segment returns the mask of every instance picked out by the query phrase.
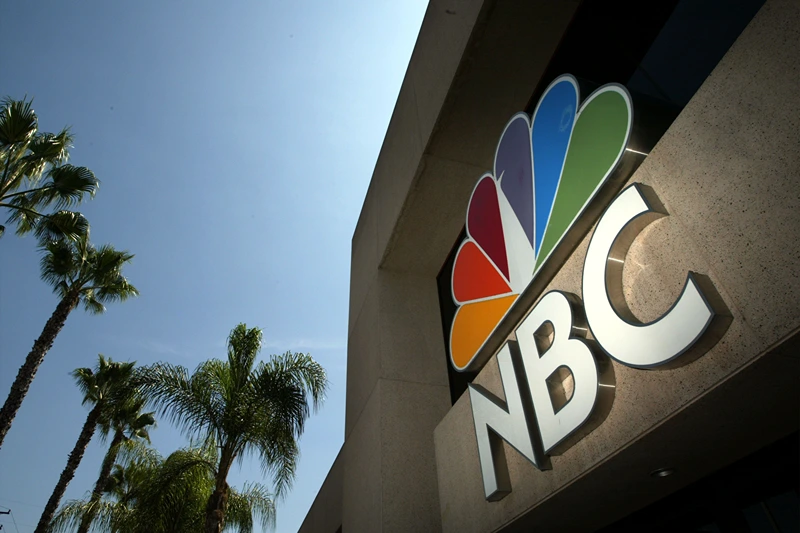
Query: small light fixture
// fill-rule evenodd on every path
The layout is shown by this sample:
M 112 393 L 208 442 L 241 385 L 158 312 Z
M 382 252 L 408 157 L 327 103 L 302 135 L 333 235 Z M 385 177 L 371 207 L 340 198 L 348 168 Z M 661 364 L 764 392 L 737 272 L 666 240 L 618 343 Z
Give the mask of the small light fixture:
M 661 478 L 669 476 L 676 472 L 676 468 L 660 468 L 650 472 L 650 476 L 656 478 Z

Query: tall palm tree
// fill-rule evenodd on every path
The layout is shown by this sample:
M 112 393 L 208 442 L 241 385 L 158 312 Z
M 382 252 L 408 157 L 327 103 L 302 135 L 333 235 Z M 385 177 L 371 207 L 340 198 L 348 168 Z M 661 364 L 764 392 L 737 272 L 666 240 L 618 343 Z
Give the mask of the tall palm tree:
M 148 367 L 140 375 L 143 391 L 163 414 L 169 417 L 189 436 L 215 440 L 221 449 L 216 466 L 214 489 L 206 504 L 205 533 L 219 533 L 224 528 L 230 497 L 227 476 L 234 461 L 249 452 L 258 453 L 265 470 L 274 476 L 276 494 L 281 495 L 293 481 L 298 453 L 297 439 L 303 431 L 305 422 L 310 413 L 309 395 L 315 409 L 321 404 L 327 384 L 325 370 L 307 354 L 289 352 L 255 364 L 262 344 L 262 331 L 257 328 L 248 329 L 245 324 L 239 324 L 232 331 L 228 339 L 227 361 L 213 359 L 199 365 L 191 377 L 184 367 L 161 363 Z
M 174 452 L 164 460 L 153 450 L 134 447 L 128 449 L 122 465 L 115 465 L 100 501 L 95 503 L 88 500 L 74 500 L 66 503 L 52 522 L 52 533 L 65 533 L 74 529 L 92 507 L 96 517 L 94 524 L 95 530 L 113 533 L 195 533 L 203 528 L 205 521 L 205 507 L 215 482 L 215 469 L 220 453 L 212 440 L 199 447 L 193 446 Z M 254 515 L 260 518 L 264 530 L 274 526 L 275 506 L 270 494 L 260 484 L 246 484 L 241 492 L 231 488 L 229 510 L 226 530 L 234 529 L 241 533 L 252 533 Z
M 46 241 L 42 244 L 41 277 L 53 287 L 60 300 L 19 370 L 6 400 L 0 412 L 0 448 L 40 365 L 71 312 L 82 302 L 88 312 L 98 314 L 105 311 L 105 303 L 125 300 L 139 293 L 122 274 L 122 267 L 131 261 L 134 255 L 124 251 L 118 251 L 108 244 L 97 248 L 90 244 L 88 232 L 73 241 L 64 239 L 53 241 Z
M 98 425 L 104 416 L 107 409 L 121 389 L 125 388 L 133 375 L 134 363 L 126 363 L 114 362 L 100 354 L 98 358 L 98 363 L 94 370 L 90 368 L 81 368 L 74 370 L 72 374 L 77 385 L 83 394 L 83 405 L 93 404 L 74 447 L 68 457 L 67 463 L 45 507 L 38 524 L 35 533 L 46 533 L 60 502 L 82 459 L 86 449 Z
M 89 228 L 84 216 L 64 209 L 80 202 L 86 196 L 93 197 L 100 183 L 90 169 L 67 164 L 73 137 L 67 127 L 57 134 L 38 132 L 38 118 L 31 106 L 33 101 L 5 98 L 0 105 L 0 200 L 0 206 L 10 211 L 8 223 L 15 223 L 17 233 L 22 234 L 33 231 L 39 236 L 75 238 Z M 49 214 L 41 213 L 48 206 L 53 206 L 59 211 Z M 0 237 L 4 231 L 4 226 L 0 225 Z
M 104 431 L 113 431 L 114 435 L 102 463 L 100 472 L 89 502 L 88 511 L 82 520 L 78 529 L 78 533 L 87 533 L 94 518 L 94 511 L 111 479 L 113 467 L 119 454 L 122 445 L 130 441 L 141 439 L 149 443 L 149 428 L 155 425 L 154 413 L 141 413 L 145 402 L 132 387 L 126 387 L 125 393 L 112 401 L 106 420 L 101 420 Z

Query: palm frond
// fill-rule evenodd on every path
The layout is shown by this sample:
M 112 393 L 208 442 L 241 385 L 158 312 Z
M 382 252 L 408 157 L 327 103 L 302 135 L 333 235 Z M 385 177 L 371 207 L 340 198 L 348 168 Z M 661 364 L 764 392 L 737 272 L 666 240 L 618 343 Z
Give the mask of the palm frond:
M 128 299 L 139 296 L 139 290 L 124 276 L 120 274 L 117 277 L 98 287 L 95 293 L 97 300 L 104 303 L 117 302 L 123 302 Z
M 2 111 L 0 111 L 0 147 L 4 148 L 11 145 L 30 142 L 36 133 L 38 128 L 38 119 L 32 107 L 32 100 L 16 100 L 6 97 L 2 103 Z
M 6 207 L 10 212 L 6 222 L 16 224 L 16 235 L 24 235 L 30 232 L 35 228 L 37 224 L 45 215 L 38 210 L 39 208 L 33 198 L 29 195 L 20 195 L 12 198 L 0 204 L 0 207 Z
M 147 519 L 147 531 L 166 532 L 196 531 L 202 528 L 206 500 L 211 493 L 213 485 L 214 464 L 210 462 L 202 449 L 189 448 L 175 451 L 153 471 L 153 475 L 133 493 L 136 501 L 137 515 Z
M 42 279 L 53 286 L 55 292 L 63 295 L 73 288 L 80 292 L 85 309 L 92 313 L 101 313 L 105 311 L 104 303 L 124 301 L 139 294 L 137 289 L 122 274 L 122 267 L 133 258 L 133 254 L 116 250 L 110 245 L 103 246 L 98 249 L 91 245 L 87 228 L 85 232 L 77 236 L 76 240 L 43 238 L 40 242 L 40 249 L 43 254 L 40 262 Z
M 185 367 L 172 365 L 167 363 L 157 363 L 140 369 L 136 379 L 144 395 L 156 408 L 158 412 L 172 422 L 187 435 L 200 437 L 217 428 L 221 414 L 218 410 L 218 404 L 214 401 L 213 392 L 207 389 L 202 381 L 191 379 Z
M 243 445 L 258 449 L 265 474 L 274 478 L 276 494 L 280 496 L 290 487 L 294 477 L 298 455 L 296 440 L 302 434 L 305 422 L 310 414 L 309 398 L 315 408 L 323 400 L 328 381 L 323 368 L 306 354 L 288 352 L 280 356 L 274 356 L 267 362 L 261 362 L 254 371 L 252 377 L 252 402 L 259 407 L 252 411 L 248 422 L 249 426 Z
M 324 400 L 328 385 L 327 376 L 323 367 L 312 358 L 309 354 L 286 352 L 281 355 L 272 357 L 266 364 L 269 372 L 279 374 L 290 381 L 296 386 L 308 392 L 311 396 L 314 409 L 318 409 Z
M 122 275 L 121 271 L 124 265 L 128 263 L 133 259 L 134 255 L 126 251 L 119 251 L 109 245 L 104 245 L 96 249 L 91 250 L 87 255 L 87 261 L 83 269 L 82 279 L 86 279 L 87 289 L 92 291 L 92 297 L 101 303 L 124 301 L 139 294 L 137 289 Z
M 129 424 L 130 438 L 129 440 L 137 439 L 141 439 L 149 443 L 150 443 L 150 439 L 149 430 L 156 427 L 157 425 L 154 412 L 147 412 L 149 413 L 144 413 L 137 417 Z
M 97 426 L 104 441 L 110 432 L 121 431 L 119 421 L 121 411 L 129 417 L 133 419 L 141 415 L 140 411 L 144 404 L 144 400 L 138 397 L 130 383 L 132 377 L 134 373 L 135 362 L 117 362 L 99 353 L 97 363 L 94 369 L 84 368 L 75 369 L 72 373 L 77 385 L 83 394 L 83 404 L 90 403 L 100 407 Z M 125 406 L 130 411 L 124 411 L 121 405 Z
M 96 298 L 94 290 L 88 289 L 83 292 L 81 299 L 85 310 L 91 314 L 97 315 L 102 314 L 106 311 L 106 307 Z
M 41 277 L 44 281 L 54 287 L 54 292 L 61 293 L 63 289 L 62 283 L 70 279 L 72 275 L 76 274 L 80 264 L 74 248 L 69 241 L 61 240 L 45 240 L 40 243 L 40 248 L 43 253 L 40 263 Z
M 34 235 L 40 240 L 58 240 L 64 238 L 74 241 L 89 233 L 89 222 L 81 213 L 63 210 L 43 216 L 34 224 L 33 229 Z
M 230 407 L 236 393 L 235 388 L 231 380 L 230 365 L 217 359 L 212 359 L 199 364 L 190 378 L 192 388 L 201 394 L 204 402 L 208 405 L 208 412 L 213 414 L 214 423 L 213 427 L 214 431 L 213 438 L 218 438 L 220 432 L 228 432 L 230 427 L 228 422 Z
M 81 202 L 85 196 L 94 197 L 99 184 L 98 180 L 92 171 L 85 167 L 78 167 L 68 164 L 51 168 L 47 172 L 47 181 L 35 190 L 31 191 L 28 196 L 38 206 L 42 207 L 55 204 L 57 208 L 64 208 Z
M 112 245 L 105 244 L 94 249 L 91 255 L 93 274 L 92 278 L 96 285 L 101 285 L 109 281 L 115 280 L 123 266 L 128 263 L 133 259 L 134 255 L 126 251 L 115 249 Z
M 292 428 L 293 433 L 298 437 L 303 432 L 305 421 L 310 414 L 308 398 L 310 394 L 312 405 L 316 410 L 324 399 L 327 386 L 327 379 L 325 371 L 321 365 L 312 359 L 308 354 L 287 352 L 278 356 L 274 356 L 267 362 L 260 363 L 254 373 L 254 385 L 255 393 L 271 417 Z
M 70 533 L 78 528 L 84 516 L 91 512 L 94 512 L 93 531 L 110 531 L 112 522 L 121 520 L 124 509 L 113 502 L 101 500 L 93 503 L 87 500 L 71 500 L 64 503 L 54 517 L 50 525 L 50 533 Z
M 275 526 L 276 510 L 274 499 L 266 487 L 258 483 L 245 483 L 240 491 L 231 488 L 226 516 L 226 530 L 230 528 L 237 528 L 239 533 L 252 533 L 253 515 L 257 516 L 264 531 L 272 530 Z
M 120 446 L 116 461 L 123 466 L 128 466 L 132 464 L 137 464 L 147 468 L 154 468 L 163 461 L 163 457 L 154 449 L 148 446 L 143 442 L 139 440 L 130 439 L 123 442 Z
M 257 328 L 247 328 L 246 324 L 240 322 L 231 332 L 228 339 L 228 359 L 230 366 L 232 376 L 238 387 L 242 387 L 247 381 L 257 356 L 261 348 L 263 335 L 261 329 Z
M 284 427 L 280 427 L 276 425 L 270 430 L 265 431 L 251 443 L 259 450 L 263 474 L 267 477 L 272 477 L 276 496 L 282 497 L 291 486 L 294 479 L 299 455 L 299 450 L 293 435 Z
M 91 368 L 79 368 L 72 371 L 71 374 L 74 379 L 77 386 L 81 392 L 83 397 L 82 404 L 93 403 L 97 387 L 95 374 Z
M 28 176 L 33 179 L 42 174 L 47 165 L 59 165 L 65 163 L 69 157 L 69 150 L 73 145 L 74 138 L 68 127 L 57 134 L 42 132 L 37 133 L 28 145 L 28 153 L 20 159 L 25 166 L 24 173 Z
M 120 274 L 111 280 L 107 280 L 104 284 L 97 286 L 94 292 L 94 296 L 98 301 L 103 303 L 122 302 L 139 295 L 139 291 L 125 277 Z
M 122 395 L 126 398 L 128 397 L 130 388 L 128 383 L 134 373 L 135 362 L 126 362 L 114 361 L 109 357 L 107 357 L 102 354 L 98 354 L 98 362 L 95 373 L 95 381 L 97 388 L 97 396 L 98 400 L 110 400 L 115 399 Z
M 273 424 L 286 428 L 294 437 L 299 437 L 303 432 L 305 421 L 311 413 L 305 389 L 300 387 L 283 373 L 274 370 L 263 361 L 258 366 L 254 376 L 254 395 L 261 407 L 261 411 L 256 415 L 270 422 L 264 427 L 271 428 Z

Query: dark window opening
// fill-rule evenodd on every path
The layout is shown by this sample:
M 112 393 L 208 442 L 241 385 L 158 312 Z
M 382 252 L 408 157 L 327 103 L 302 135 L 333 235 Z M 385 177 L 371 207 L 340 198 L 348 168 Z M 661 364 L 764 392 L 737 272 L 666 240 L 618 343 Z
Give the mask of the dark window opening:
M 800 440 L 796 432 L 718 471 L 598 531 L 597 533 L 617 533 L 640 532 L 663 533 L 679 531 L 729 533 L 792 533 L 800 531 L 800 485 L 798 475 L 800 471 Z

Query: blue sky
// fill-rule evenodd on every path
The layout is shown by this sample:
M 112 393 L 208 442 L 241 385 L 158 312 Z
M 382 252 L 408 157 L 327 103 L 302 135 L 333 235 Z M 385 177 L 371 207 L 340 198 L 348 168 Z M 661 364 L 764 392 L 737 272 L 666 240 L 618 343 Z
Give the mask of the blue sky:
M 110 244 L 137 254 L 125 273 L 142 293 L 136 300 L 110 306 L 105 316 L 90 316 L 76 309 L 49 352 L 0 452 L 0 506 L 11 507 L 20 533 L 32 532 L 88 413 L 68 373 L 74 368 L 95 365 L 98 353 L 143 364 L 163 360 L 193 368 L 207 358 L 224 357 L 226 335 L 239 322 L 264 328 L 266 345 L 262 357 L 288 350 L 310 352 L 328 370 L 331 386 L 325 407 L 310 420 L 301 442 L 301 459 L 293 492 L 278 505 L 278 533 L 296 532 L 343 441 L 350 240 L 426 6 L 425 0 L 359 1 L 113 2 L 40 0 L 5 4 L 0 23 L 0 96 L 32 96 L 42 131 L 55 131 L 70 124 L 76 137 L 71 163 L 92 168 L 102 182 L 97 197 L 79 208 L 92 222 L 92 241 Z M 0 398 L 3 402 L 15 374 L 58 301 L 40 278 L 35 240 L 7 233 L 0 241 Z M 81 497 L 93 485 L 105 448 L 96 436 L 66 494 L 66 499 Z M 165 455 L 187 441 L 163 419 L 152 435 L 154 446 Z M 247 459 L 228 478 L 233 486 L 262 478 L 258 462 Z M 15 531 L 9 515 L 0 515 L 6 531 Z

